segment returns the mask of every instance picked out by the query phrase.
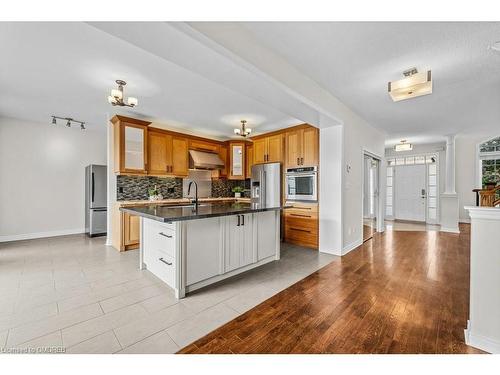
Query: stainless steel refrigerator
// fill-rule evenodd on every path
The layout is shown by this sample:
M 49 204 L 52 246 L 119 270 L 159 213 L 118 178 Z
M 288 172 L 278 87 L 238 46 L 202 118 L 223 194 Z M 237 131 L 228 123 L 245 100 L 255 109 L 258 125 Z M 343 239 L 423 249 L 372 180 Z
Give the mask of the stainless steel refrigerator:
M 259 204 L 271 207 L 277 207 L 281 205 L 281 167 L 280 163 L 269 163 L 267 164 L 258 164 L 252 166 L 251 181 L 251 199 L 252 203 L 259 203 Z
M 107 167 L 102 165 L 88 165 L 85 169 L 85 210 L 86 214 L 85 219 L 85 232 L 91 237 L 101 235 L 105 235 L 107 231 Z

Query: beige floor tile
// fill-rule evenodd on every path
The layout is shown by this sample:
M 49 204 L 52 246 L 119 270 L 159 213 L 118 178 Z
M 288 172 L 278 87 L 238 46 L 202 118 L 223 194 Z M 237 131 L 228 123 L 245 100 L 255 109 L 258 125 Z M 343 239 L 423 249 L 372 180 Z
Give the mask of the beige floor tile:
M 50 303 L 45 305 L 34 308 L 30 310 L 18 313 L 12 315 L 10 322 L 10 329 L 21 325 L 40 320 L 53 316 L 58 314 L 57 303 Z
M 186 320 L 176 324 L 165 330 L 179 347 L 183 347 L 200 338 L 213 330 L 235 318 L 241 314 L 222 303 L 206 310 L 196 315 L 191 319 Z
M 193 315 L 186 307 L 179 303 L 152 314 L 147 317 L 140 320 L 130 322 L 129 324 L 119 327 L 114 330 L 119 341 L 122 346 L 125 347 L 129 346 L 176 323 L 189 318 Z
M 136 290 L 111 298 L 101 301 L 100 304 L 104 312 L 107 313 L 124 307 L 130 305 L 137 303 L 166 292 L 169 288 L 165 285 L 155 284 Z
M 244 293 L 239 294 L 223 302 L 232 309 L 239 312 L 239 313 L 243 313 L 254 307 L 276 294 L 279 292 L 264 285 L 260 285 Z
M 175 298 L 173 291 L 168 291 L 168 292 L 148 299 L 141 302 L 140 303 L 149 313 L 153 313 L 162 310 L 179 302 L 179 300 Z
M 29 323 L 10 330 L 7 345 L 11 346 L 21 344 L 47 334 L 96 317 L 103 314 L 99 304 L 94 304 L 67 312 L 35 322 Z
M 92 291 L 88 293 L 77 296 L 72 298 L 64 299 L 58 302 L 59 311 L 62 312 L 68 311 L 78 307 L 87 305 L 108 299 L 122 294 L 127 291 L 122 285 L 116 285 L 109 288 L 103 289 L 96 291 Z
M 18 349 L 22 349 L 29 353 L 38 354 L 54 354 L 61 353 L 63 348 L 62 340 L 60 331 L 57 331 L 38 338 L 17 346 Z
M 65 346 L 70 347 L 115 328 L 140 320 L 149 316 L 149 315 L 143 307 L 137 304 L 135 304 L 112 312 L 74 325 L 64 329 L 62 331 L 63 342 Z
M 165 331 L 161 331 L 118 352 L 120 354 L 169 354 L 177 352 L 180 348 L 176 344 Z
M 72 347 L 66 349 L 66 353 L 71 354 L 111 354 L 121 350 L 122 349 L 120 345 L 113 332 L 110 331 L 105 333 L 78 344 Z
M 0 348 L 1 348 L 5 347 L 7 339 L 8 334 L 8 330 L 4 330 L 6 331 L 0 331 Z

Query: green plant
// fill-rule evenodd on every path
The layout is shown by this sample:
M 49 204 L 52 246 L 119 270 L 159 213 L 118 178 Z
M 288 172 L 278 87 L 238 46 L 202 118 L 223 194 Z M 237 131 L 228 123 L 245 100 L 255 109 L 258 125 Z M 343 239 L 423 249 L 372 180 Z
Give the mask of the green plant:
M 244 192 L 244 188 L 240 186 L 236 186 L 232 188 L 232 192 L 235 193 L 240 193 Z
M 154 196 L 159 195 L 159 192 L 156 185 L 155 184 L 153 188 L 149 188 L 148 190 L 149 196 Z

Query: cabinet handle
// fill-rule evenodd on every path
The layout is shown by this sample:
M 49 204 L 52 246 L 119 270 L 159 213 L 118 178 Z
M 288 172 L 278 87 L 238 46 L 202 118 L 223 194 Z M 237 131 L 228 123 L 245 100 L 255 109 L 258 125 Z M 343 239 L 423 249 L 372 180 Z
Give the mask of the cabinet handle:
M 304 207 L 292 206 L 294 210 L 295 209 L 306 210 L 310 210 L 313 208 L 309 207 Z
M 237 215 L 238 219 L 237 227 L 238 226 L 240 226 L 240 215 Z
M 242 216 L 242 224 L 244 227 L 245 223 L 245 216 L 244 215 L 240 215 Z
M 167 265 L 171 266 L 172 265 L 171 261 L 170 263 L 163 259 L 164 258 L 159 258 L 160 261 Z
M 304 232 L 309 233 L 311 233 L 309 230 L 301 229 L 290 227 L 289 229 L 296 231 Z
M 300 159 L 301 158 L 297 157 L 297 165 L 300 165 Z
M 311 218 L 311 216 L 309 215 L 295 214 L 291 213 L 290 216 L 294 216 L 301 217 Z
M 159 235 L 169 238 L 172 238 L 172 235 L 168 235 L 162 232 L 159 232 Z
M 299 158 L 301 159 L 301 165 L 303 165 L 303 157 Z

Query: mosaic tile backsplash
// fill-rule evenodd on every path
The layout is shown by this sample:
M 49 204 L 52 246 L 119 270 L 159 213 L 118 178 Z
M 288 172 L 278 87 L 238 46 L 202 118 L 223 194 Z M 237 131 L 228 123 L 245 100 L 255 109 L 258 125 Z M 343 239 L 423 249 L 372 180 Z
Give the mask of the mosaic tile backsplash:
M 133 176 L 117 175 L 117 201 L 128 200 L 145 200 L 149 199 L 148 190 L 156 185 L 164 199 L 175 199 L 183 197 L 183 180 L 180 178 L 163 178 L 148 176 Z M 211 197 L 233 197 L 234 193 L 231 191 L 234 186 L 241 186 L 248 190 L 243 193 L 243 197 L 250 197 L 250 179 L 242 181 L 238 180 L 214 179 L 211 185 Z
M 117 175 L 117 201 L 126 200 L 147 200 L 149 197 L 148 190 L 156 185 L 164 199 L 171 199 L 182 198 L 183 187 L 181 178 L 163 178 L 148 176 L 131 176 Z

